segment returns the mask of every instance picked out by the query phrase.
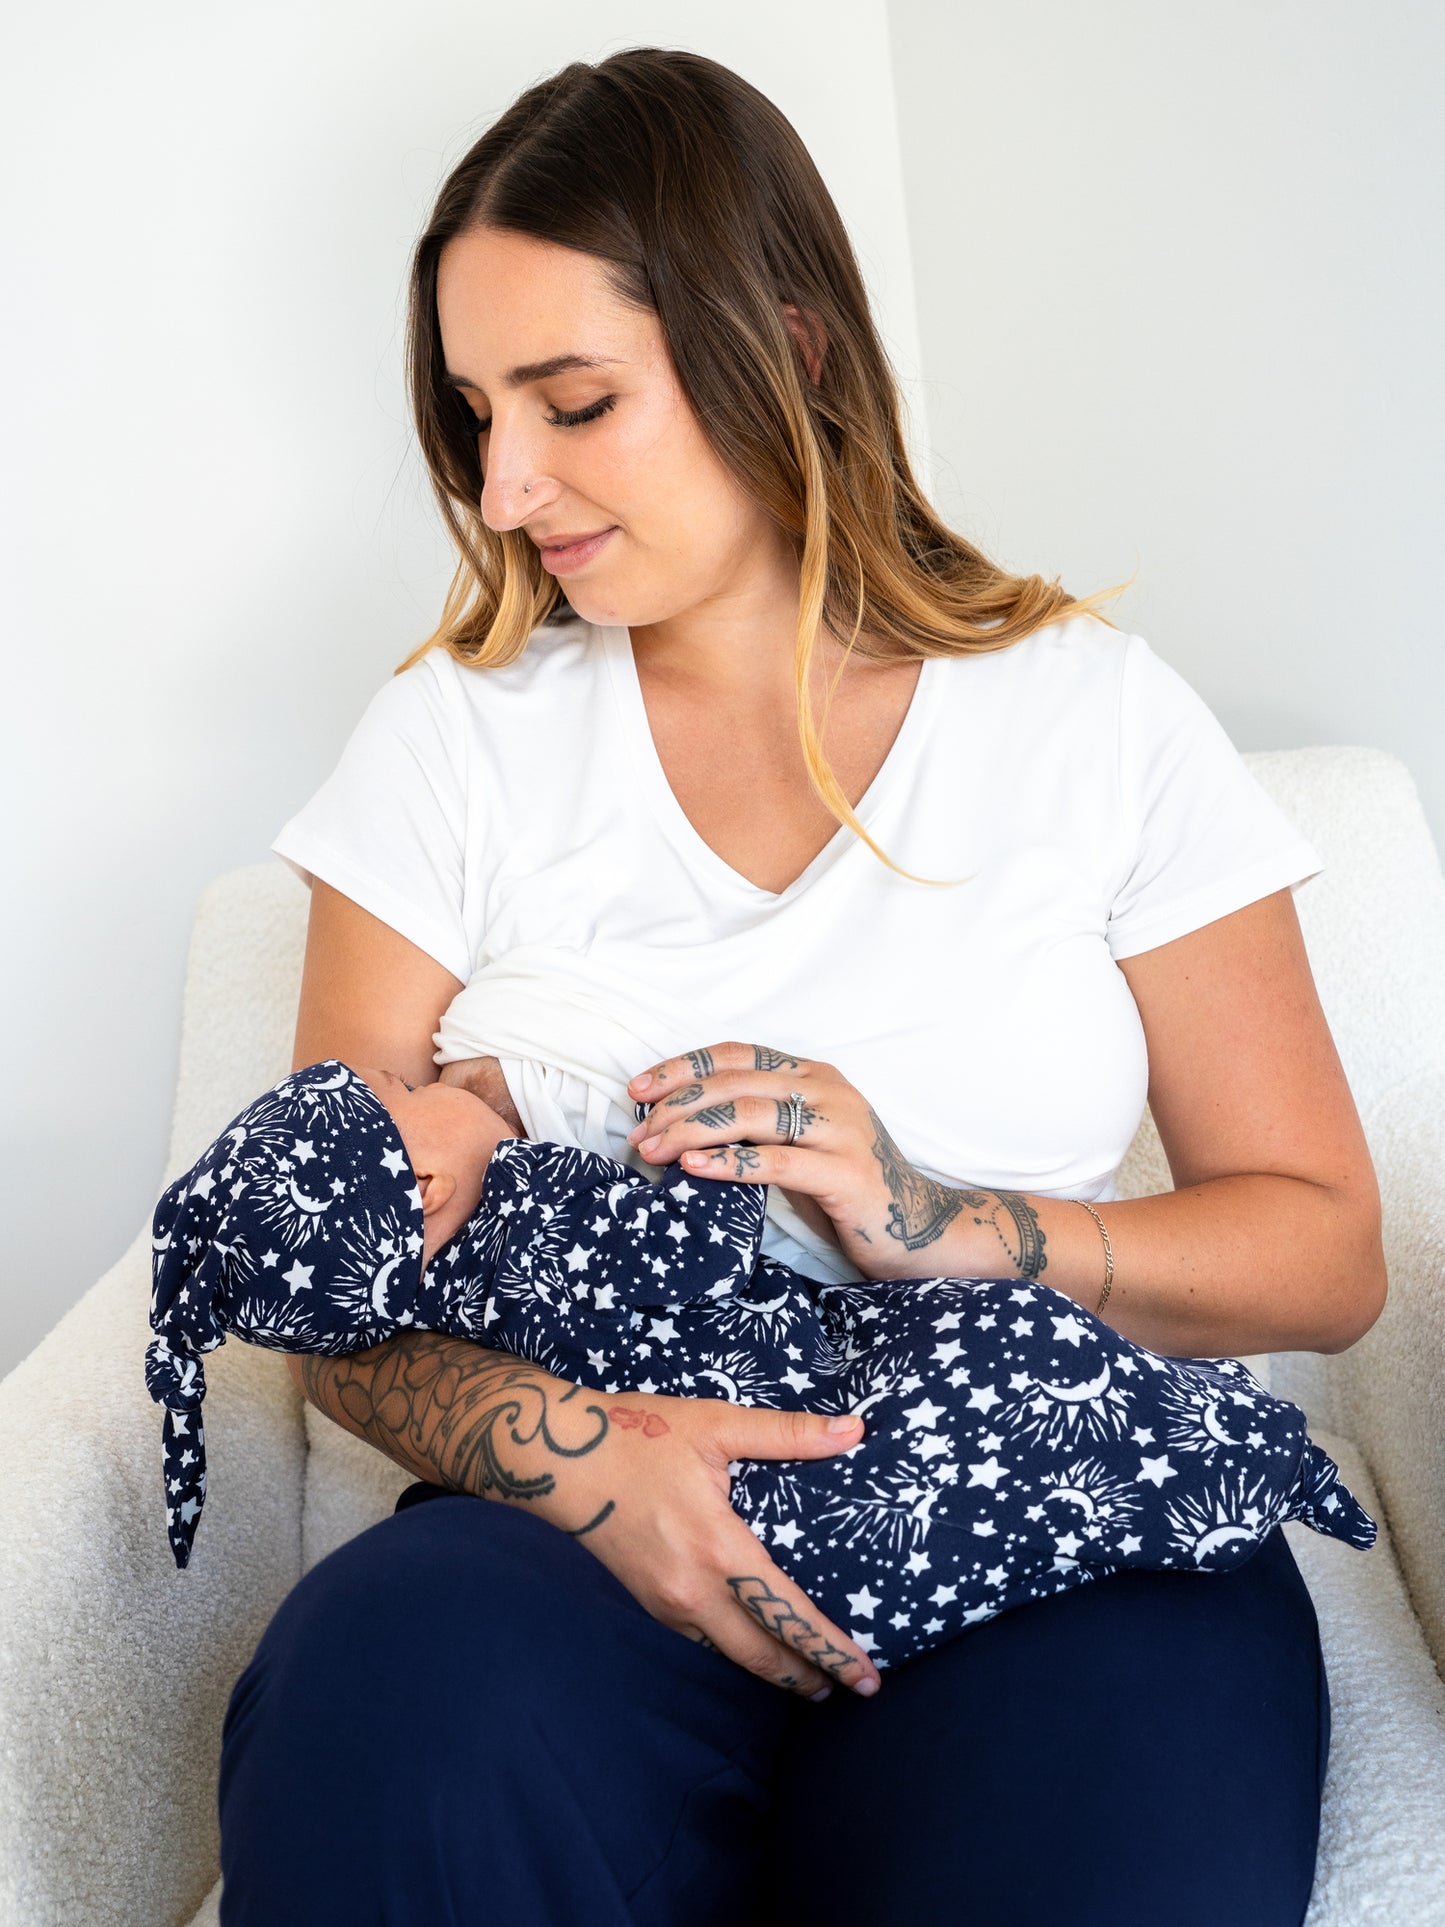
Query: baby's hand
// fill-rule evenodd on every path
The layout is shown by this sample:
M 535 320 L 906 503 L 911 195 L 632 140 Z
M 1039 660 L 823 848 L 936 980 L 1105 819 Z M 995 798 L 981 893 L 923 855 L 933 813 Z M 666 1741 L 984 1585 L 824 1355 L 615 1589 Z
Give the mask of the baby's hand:
M 525 1137 L 526 1133 L 511 1097 L 498 1061 L 495 1057 L 481 1057 L 445 1064 L 439 1073 L 438 1082 L 467 1089 L 495 1112 L 503 1120 L 510 1134 Z

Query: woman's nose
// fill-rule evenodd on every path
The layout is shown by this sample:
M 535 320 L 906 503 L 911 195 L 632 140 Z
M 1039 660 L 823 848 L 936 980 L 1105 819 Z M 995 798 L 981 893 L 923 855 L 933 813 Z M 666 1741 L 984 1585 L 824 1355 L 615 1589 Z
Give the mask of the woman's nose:
M 504 438 L 495 427 L 489 433 L 483 456 L 483 489 L 480 503 L 483 521 L 497 531 L 515 528 L 550 500 L 553 483 L 542 473 L 539 452 L 529 438 L 514 435 Z

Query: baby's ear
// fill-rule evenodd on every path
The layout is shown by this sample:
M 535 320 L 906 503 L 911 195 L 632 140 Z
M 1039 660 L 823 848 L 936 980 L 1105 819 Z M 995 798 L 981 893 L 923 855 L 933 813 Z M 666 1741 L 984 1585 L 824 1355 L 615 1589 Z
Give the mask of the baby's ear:
M 424 1218 L 432 1217 L 445 1207 L 456 1191 L 457 1183 L 455 1176 L 447 1171 L 418 1177 L 417 1181 L 421 1197 Z

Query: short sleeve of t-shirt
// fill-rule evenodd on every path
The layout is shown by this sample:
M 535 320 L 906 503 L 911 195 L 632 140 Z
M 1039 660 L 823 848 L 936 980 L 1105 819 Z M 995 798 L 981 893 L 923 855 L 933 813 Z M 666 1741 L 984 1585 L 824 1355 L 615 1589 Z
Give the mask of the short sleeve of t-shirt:
M 1187 681 L 1137 635 L 1128 636 L 1120 692 L 1118 775 L 1125 844 L 1121 878 L 1113 896 L 1105 932 L 1112 957 L 1125 958 L 1171 941 L 1279 889 L 1305 880 L 1323 870 L 1323 859 L 1258 782 L 1212 711 Z
M 330 776 L 269 845 L 307 885 L 317 876 L 410 940 L 465 983 L 473 965 L 464 920 L 466 785 L 466 747 L 463 719 L 450 682 L 451 660 L 435 649 L 381 687 L 370 700 Z

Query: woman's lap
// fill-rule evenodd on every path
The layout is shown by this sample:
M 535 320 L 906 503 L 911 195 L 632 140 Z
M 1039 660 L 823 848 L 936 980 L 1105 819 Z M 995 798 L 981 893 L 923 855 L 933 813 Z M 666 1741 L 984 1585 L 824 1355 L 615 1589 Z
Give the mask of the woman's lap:
M 1313 1607 L 1282 1531 L 1234 1573 L 1121 1573 L 1012 1610 L 886 1677 L 870 1703 L 838 1691 L 821 1707 L 800 1702 L 654 1622 L 582 1544 L 515 1509 L 448 1494 L 408 1506 L 321 1562 L 284 1601 L 234 1691 L 225 1726 L 220 1791 L 225 1927 L 347 1926 L 566 1927 L 780 1920 L 792 1927 L 930 1919 L 939 1927 L 1158 1927 L 1299 1927 L 1312 1881 L 1329 1713 Z

